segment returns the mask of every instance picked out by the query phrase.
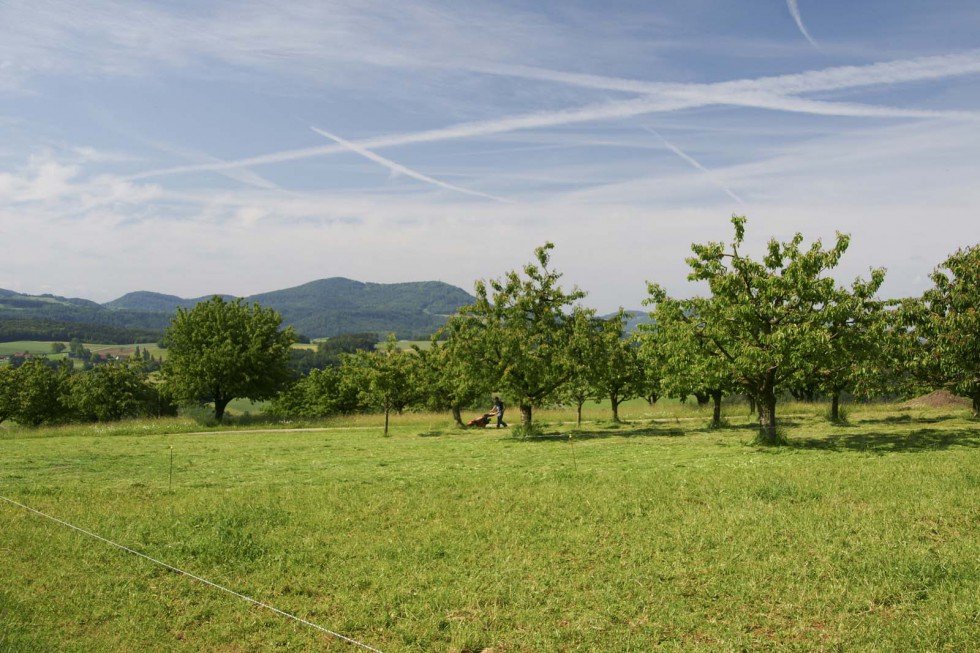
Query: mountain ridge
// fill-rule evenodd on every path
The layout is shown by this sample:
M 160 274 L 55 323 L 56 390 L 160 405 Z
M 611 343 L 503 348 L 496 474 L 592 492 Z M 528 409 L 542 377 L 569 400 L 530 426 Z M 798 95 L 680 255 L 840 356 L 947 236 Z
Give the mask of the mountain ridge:
M 278 310 L 285 324 L 310 337 L 326 337 L 348 332 L 393 332 L 400 337 L 424 336 L 439 329 L 448 317 L 462 306 L 474 302 L 474 297 L 462 289 L 440 281 L 403 282 L 388 284 L 358 281 L 342 277 L 333 277 L 311 281 L 298 286 L 247 296 L 243 300 Z M 208 295 L 191 299 L 150 291 L 134 291 L 102 304 L 79 298 L 67 298 L 54 295 L 29 295 L 0 288 L 0 320 L 29 319 L 51 322 L 100 324 L 120 328 L 155 329 L 162 334 L 177 308 L 188 309 L 216 295 Z M 229 301 L 233 295 L 218 295 Z

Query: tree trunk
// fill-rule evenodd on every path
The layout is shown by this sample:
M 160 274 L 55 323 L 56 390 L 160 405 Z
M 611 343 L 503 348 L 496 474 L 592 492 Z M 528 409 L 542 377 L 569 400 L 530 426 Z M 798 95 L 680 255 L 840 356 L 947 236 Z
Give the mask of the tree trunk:
M 660 397 L 656 394 L 651 394 L 646 397 L 649 406 L 654 406 L 657 402 L 659 398 Z
M 520 407 L 521 417 L 521 422 L 522 428 L 526 431 L 531 428 L 532 422 L 532 405 L 520 403 Z
M 453 418 L 455 423 L 458 427 L 463 427 L 466 425 L 462 422 L 461 415 L 461 408 L 457 405 L 453 405 L 451 409 Z
M 748 410 L 750 415 L 756 413 L 756 398 L 752 395 L 747 395 L 746 398 L 748 405 Z
M 581 428 L 582 416 L 582 410 L 583 402 L 578 400 L 577 405 L 577 426 Z
M 610 400 L 612 412 L 612 417 L 614 422 L 618 423 L 621 421 L 618 414 L 618 407 L 621 402 L 617 394 L 612 393 L 610 396 Z
M 980 417 L 980 393 L 975 393 L 972 398 L 972 414 L 974 418 Z
M 712 426 L 717 429 L 721 424 L 721 414 L 722 390 L 712 390 L 711 394 L 713 401 L 713 411 Z
M 215 399 L 214 404 L 215 418 L 218 423 L 222 422 L 226 407 L 232 398 L 222 398 L 220 397 Z
M 772 445 L 778 444 L 779 442 L 776 430 L 776 397 L 775 390 L 772 384 L 767 382 L 760 391 L 759 403 L 760 429 L 759 439 L 763 444 Z
M 384 430 L 383 434 L 386 438 L 388 436 L 389 426 L 389 420 L 390 408 L 386 407 L 384 413 L 385 417 L 384 426 Z
M 708 393 L 700 392 L 695 392 L 694 394 L 696 398 L 699 408 L 704 406 L 710 401 L 710 397 Z
M 840 391 L 834 391 L 832 395 L 831 412 L 831 421 L 835 422 L 839 422 L 839 415 L 840 395 Z

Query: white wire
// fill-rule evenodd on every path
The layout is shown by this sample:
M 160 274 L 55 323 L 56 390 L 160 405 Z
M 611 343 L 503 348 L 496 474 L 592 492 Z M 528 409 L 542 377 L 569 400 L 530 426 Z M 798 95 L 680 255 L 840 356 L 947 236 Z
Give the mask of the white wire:
M 0 500 L 2 500 L 91 537 L 157 564 L 177 573 L 182 574 L 209 586 L 227 593 L 256 605 L 267 609 L 337 638 L 375 653 L 383 653 L 377 649 L 299 617 L 195 575 L 125 546 L 112 541 L 95 533 L 91 532 L 0 495 Z

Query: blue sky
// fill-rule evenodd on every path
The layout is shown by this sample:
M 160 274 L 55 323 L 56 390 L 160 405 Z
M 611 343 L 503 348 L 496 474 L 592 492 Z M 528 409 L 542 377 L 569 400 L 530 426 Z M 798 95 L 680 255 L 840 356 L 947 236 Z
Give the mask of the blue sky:
M 832 240 L 836 230 L 852 234 L 852 245 L 837 275 L 845 282 L 877 265 L 887 267 L 886 296 L 916 295 L 929 285 L 927 275 L 950 251 L 980 241 L 980 7 L 974 0 L 834 0 L 520 1 L 492 2 L 329 0 L 302 2 L 62 2 L 0 1 L 0 288 L 109 300 L 132 290 L 150 290 L 189 297 L 215 292 L 248 295 L 333 276 L 383 282 L 439 279 L 472 290 L 474 280 L 498 277 L 530 260 L 534 246 L 555 242 L 554 265 L 601 310 L 640 306 L 648 279 L 679 295 L 692 294 L 684 261 L 691 243 L 731 239 L 730 215 L 748 216 L 748 239 L 757 252 L 769 237 Z

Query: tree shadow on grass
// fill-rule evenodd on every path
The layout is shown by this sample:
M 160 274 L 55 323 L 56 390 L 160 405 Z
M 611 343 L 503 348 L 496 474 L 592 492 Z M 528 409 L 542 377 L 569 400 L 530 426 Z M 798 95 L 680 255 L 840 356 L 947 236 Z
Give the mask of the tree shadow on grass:
M 850 421 L 855 425 L 859 424 L 863 425 L 882 424 L 935 424 L 962 419 L 962 416 L 952 415 L 928 416 L 915 416 L 907 414 L 879 417 L 865 418 Z
M 904 433 L 868 433 L 836 435 L 824 438 L 791 438 L 787 445 L 792 448 L 842 452 L 847 451 L 860 451 L 879 454 L 894 453 L 917 453 L 946 450 L 954 446 L 961 447 L 980 448 L 980 432 L 973 430 L 947 430 L 923 428 Z
M 571 440 L 589 440 L 615 438 L 653 437 L 676 437 L 687 435 L 690 431 L 675 427 L 651 427 L 631 428 L 626 425 L 619 429 L 615 428 L 603 429 L 595 429 L 557 433 L 545 433 L 525 438 L 516 438 L 520 441 L 527 442 L 567 442 Z

